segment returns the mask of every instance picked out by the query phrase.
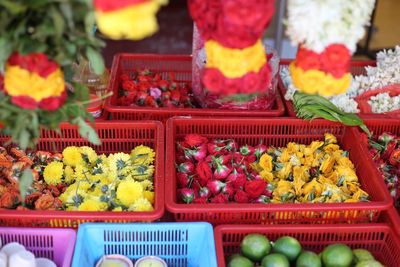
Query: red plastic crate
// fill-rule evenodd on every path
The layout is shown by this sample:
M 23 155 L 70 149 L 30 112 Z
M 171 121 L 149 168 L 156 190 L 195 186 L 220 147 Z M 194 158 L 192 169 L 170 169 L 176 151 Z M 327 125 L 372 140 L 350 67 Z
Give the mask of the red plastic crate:
M 284 105 L 278 90 L 276 96 L 276 103 L 274 108 L 270 110 L 234 110 L 214 109 L 192 108 L 163 108 L 137 107 L 117 106 L 117 100 L 120 86 L 119 81 L 119 76 L 123 73 L 131 73 L 135 71 L 139 68 L 147 68 L 161 73 L 162 77 L 166 78 L 169 72 L 173 72 L 177 81 L 191 84 L 192 80 L 192 57 L 188 55 L 166 55 L 144 54 L 119 54 L 115 56 L 112 67 L 109 88 L 109 90 L 113 92 L 113 96 L 106 100 L 105 109 L 108 115 L 114 120 L 155 120 L 165 122 L 170 118 L 174 116 L 207 116 L 212 117 L 219 116 L 246 117 L 250 116 L 257 117 L 275 117 L 282 116 L 285 112 Z
M 215 118 L 211 120 L 204 118 L 172 118 L 167 123 L 166 156 L 166 207 L 174 216 L 177 221 L 207 221 L 216 225 L 231 223 L 248 223 L 252 224 L 267 223 L 332 223 L 365 222 L 376 221 L 379 216 L 380 211 L 388 209 L 391 205 L 391 200 L 382 180 L 374 170 L 374 165 L 366 164 L 367 160 L 366 155 L 361 152 L 360 146 L 357 141 L 358 137 L 356 133 L 341 125 L 323 120 L 316 120 L 308 122 L 292 118 L 258 119 L 248 119 L 240 118 L 230 119 Z M 225 139 L 232 138 L 240 144 L 258 145 L 261 139 L 265 145 L 283 146 L 292 141 L 307 144 L 314 140 L 322 140 L 324 132 L 331 132 L 337 137 L 341 147 L 350 152 L 350 158 L 355 165 L 362 188 L 368 192 L 372 198 L 371 202 L 315 204 L 311 203 L 297 204 L 186 204 L 178 203 L 175 164 L 175 142 L 191 132 L 203 135 L 209 138 L 220 138 Z
M 335 243 L 343 243 L 349 245 L 352 249 L 361 248 L 369 250 L 374 256 L 378 260 L 388 267 L 397 267 L 400 263 L 400 240 L 388 224 L 366 224 L 364 225 L 310 225 L 306 226 L 294 225 L 267 226 L 245 225 L 228 225 L 218 226 L 214 231 L 218 264 L 218 266 L 222 267 L 226 266 L 225 258 L 235 253 L 240 253 L 240 244 L 242 240 L 247 234 L 254 233 L 259 233 L 265 235 L 269 240 L 274 241 L 282 236 L 288 235 L 298 239 L 304 249 L 313 251 L 317 253 L 321 252 L 327 245 Z
M 155 194 L 155 202 L 154 211 L 148 212 L 91 212 L 69 211 L 43 211 L 29 210 L 25 211 L 9 210 L 0 210 L 0 225 L 7 226 L 48 227 L 60 227 L 77 228 L 80 223 L 89 222 L 119 222 L 154 221 L 159 219 L 163 216 L 164 210 L 164 130 L 163 125 L 159 122 L 146 121 L 140 122 L 97 122 L 95 128 L 102 142 L 101 146 L 95 146 L 80 137 L 76 126 L 67 124 L 61 124 L 61 136 L 53 131 L 43 130 L 39 142 L 36 149 L 53 152 L 61 152 L 66 146 L 91 146 L 98 153 L 102 153 L 107 154 L 119 152 L 130 152 L 137 145 L 143 144 L 151 147 L 156 151 L 154 180 Z M 6 136 L 0 135 L 0 145 L 10 139 Z
M 291 117 L 296 117 L 296 114 L 294 109 L 293 102 L 291 101 L 286 100 L 284 97 L 286 93 L 286 88 L 284 85 L 280 75 L 279 74 L 278 85 L 278 90 L 279 90 L 287 111 L 287 114 Z M 368 66 L 376 66 L 376 62 L 374 61 L 352 61 L 351 64 L 351 73 L 354 75 L 358 75 L 365 74 L 365 67 Z M 360 117 L 365 118 L 389 118 L 393 117 L 398 116 L 398 115 L 391 113 L 386 114 L 366 113 L 359 113 Z M 287 67 L 291 62 L 291 60 L 281 60 L 280 63 L 280 68 L 283 67 Z

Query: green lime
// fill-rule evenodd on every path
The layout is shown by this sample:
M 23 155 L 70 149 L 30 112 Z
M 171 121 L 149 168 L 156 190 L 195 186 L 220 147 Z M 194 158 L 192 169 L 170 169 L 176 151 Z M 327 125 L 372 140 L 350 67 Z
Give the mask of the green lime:
M 316 253 L 309 251 L 303 251 L 299 256 L 297 259 L 296 263 L 296 267 L 321 267 L 322 264 L 321 263 L 320 257 Z
M 354 259 L 355 263 L 362 262 L 362 261 L 366 261 L 375 260 L 373 255 L 367 250 L 363 249 L 354 249 L 353 251 Z
M 361 261 L 356 264 L 355 267 L 384 267 L 381 263 L 375 260 L 368 260 L 366 261 Z
M 286 256 L 289 260 L 290 261 L 295 261 L 297 257 L 298 257 L 302 250 L 301 243 L 300 245 L 299 241 L 292 237 L 288 236 L 284 236 L 276 240 L 276 241 L 273 246 L 273 252 L 280 253 Z
M 241 244 L 241 250 L 243 255 L 253 261 L 261 261 L 263 257 L 269 253 L 271 249 L 270 241 L 264 235 L 258 234 L 250 234 L 246 236 L 245 236 Z
M 322 261 L 325 267 L 347 267 L 351 265 L 353 260 L 353 253 L 352 251 L 347 245 L 343 244 L 333 244 L 328 246 L 323 250 L 322 255 Z
M 285 255 L 277 253 L 271 253 L 263 258 L 261 263 L 261 267 L 290 267 L 290 265 L 289 261 Z
M 227 267 L 254 267 L 254 266 L 253 262 L 249 260 L 249 259 L 238 254 L 233 257 L 231 257 L 228 263 Z

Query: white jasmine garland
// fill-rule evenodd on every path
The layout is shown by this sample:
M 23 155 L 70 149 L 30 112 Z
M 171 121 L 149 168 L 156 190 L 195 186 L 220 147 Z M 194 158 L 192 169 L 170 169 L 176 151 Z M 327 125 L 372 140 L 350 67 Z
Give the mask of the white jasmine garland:
M 392 97 L 387 93 L 381 93 L 379 94 L 371 97 L 368 103 L 371 107 L 372 112 L 375 113 L 379 113 L 388 112 L 400 109 L 400 96 L 396 96 Z
M 365 28 L 369 23 L 370 17 L 376 0 L 288 0 L 288 17 L 286 22 L 287 28 L 286 32 L 294 46 L 301 44 L 308 49 L 320 53 L 329 45 L 337 43 L 345 45 L 353 54 L 356 49 L 356 44 L 361 39 L 365 32 Z

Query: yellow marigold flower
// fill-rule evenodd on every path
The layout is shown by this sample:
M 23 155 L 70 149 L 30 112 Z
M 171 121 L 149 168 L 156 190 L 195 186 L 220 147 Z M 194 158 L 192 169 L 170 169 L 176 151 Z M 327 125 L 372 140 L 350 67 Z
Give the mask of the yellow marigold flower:
M 271 172 L 273 167 L 272 161 L 272 157 L 268 154 L 266 153 L 261 156 L 259 164 L 262 168 L 263 170 Z
M 344 180 L 348 182 L 357 182 L 358 180 L 358 178 L 354 169 L 347 167 L 342 166 L 338 166 L 336 169 L 338 173 L 338 175 L 341 179 L 343 177 Z
M 303 194 L 307 194 L 313 191 L 314 191 L 315 196 L 318 197 L 321 195 L 323 189 L 323 185 L 320 183 L 314 178 L 310 182 L 306 183 L 303 187 Z
M 332 172 L 335 162 L 334 158 L 328 155 L 326 155 L 326 156 L 322 163 L 320 167 L 320 171 L 325 174 Z
M 150 191 L 144 191 L 143 194 L 144 198 L 145 198 L 152 204 L 154 204 L 155 198 L 155 193 Z
M 301 195 L 302 191 L 302 187 L 306 182 L 308 179 L 306 175 L 306 173 L 308 173 L 306 168 L 304 166 L 302 167 L 298 166 L 294 166 L 293 169 L 293 184 L 295 191 L 297 195 Z
M 313 141 L 308 147 L 311 149 L 312 153 L 315 153 L 315 151 L 322 147 L 324 143 L 325 142 L 319 141 Z
M 55 161 L 50 163 L 45 167 L 43 175 L 45 182 L 50 185 L 56 185 L 62 182 L 63 175 L 64 171 L 64 166 L 62 162 L 59 162 Z
M 294 142 L 289 142 L 286 146 L 287 150 L 289 154 L 293 154 L 298 152 L 300 151 L 300 147 L 299 144 L 298 144 Z
M 151 148 L 147 146 L 139 145 L 141 146 L 137 146 L 132 150 L 130 155 L 134 164 L 149 165 L 153 163 L 154 162 L 155 154 L 154 150 Z
M 92 165 L 95 164 L 98 157 L 96 153 L 93 149 L 93 148 L 87 146 L 83 146 L 79 148 L 81 154 L 84 161 L 87 163 Z
M 350 159 L 347 157 L 341 157 L 338 159 L 336 159 L 338 165 L 340 166 L 347 167 L 353 169 L 354 169 L 354 166 Z
M 143 197 L 143 189 L 142 185 L 138 182 L 131 180 L 123 180 L 119 185 L 117 189 L 116 195 L 118 199 L 123 205 L 128 206 L 132 205 L 138 199 Z
M 103 202 L 97 201 L 93 199 L 86 199 L 79 205 L 78 210 L 81 211 L 105 211 L 107 208 L 107 204 Z
M 154 209 L 151 203 L 146 198 L 140 197 L 142 198 L 137 199 L 129 208 L 128 210 L 133 211 L 140 212 L 153 211 Z
M 340 146 L 336 144 L 329 144 L 325 146 L 324 145 L 323 151 L 324 149 L 324 152 L 331 154 L 338 150 L 340 150 Z
M 65 148 L 62 153 L 63 155 L 63 160 L 64 164 L 68 165 L 72 167 L 76 167 L 76 166 L 84 163 L 79 148 L 74 146 L 70 146 L 66 148 Z
M 280 180 L 277 184 L 277 186 L 273 192 L 273 196 L 277 203 L 278 202 L 290 202 L 295 196 L 295 192 L 292 187 L 292 183 L 288 181 L 282 180 Z
M 265 170 L 263 170 L 259 173 L 262 179 L 267 182 L 272 182 L 274 177 L 272 173 L 272 172 Z
M 64 181 L 68 184 L 70 184 L 74 182 L 75 180 L 75 173 L 72 167 L 67 165 L 66 167 L 65 165 L 64 174 Z
M 335 144 L 337 143 L 337 139 L 333 134 L 329 133 L 325 133 L 324 136 L 325 144 Z
M 278 161 L 284 163 L 289 161 L 290 160 L 290 156 L 291 156 L 287 149 L 285 148 L 283 148 L 282 151 L 281 155 L 278 157 Z

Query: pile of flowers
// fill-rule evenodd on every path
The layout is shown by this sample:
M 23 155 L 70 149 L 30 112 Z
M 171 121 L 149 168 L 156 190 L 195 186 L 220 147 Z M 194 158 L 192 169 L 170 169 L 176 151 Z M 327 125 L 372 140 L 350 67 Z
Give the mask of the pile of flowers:
M 90 211 L 152 211 L 154 202 L 154 186 L 153 181 L 155 152 L 149 147 L 140 145 L 134 148 L 130 154 L 122 153 L 116 153 L 108 155 L 98 155 L 92 148 L 85 146 L 79 147 L 71 146 L 64 149 L 62 153 L 51 153 L 42 151 L 32 152 L 27 154 L 23 151 L 16 148 L 3 149 L 1 155 L 2 173 L 5 178 L 0 181 L 0 207 L 10 209 L 63 210 Z M 34 183 L 28 188 L 24 202 L 18 190 L 19 176 L 26 167 L 34 172 Z
M 191 91 L 191 86 L 187 83 L 178 82 L 175 79 L 174 73 L 170 72 L 167 79 L 163 79 L 160 73 L 147 69 L 143 69 L 133 73 L 132 75 L 124 74 L 120 75 L 120 88 L 118 101 L 118 105 L 125 106 L 135 106 L 158 107 L 166 107 L 170 108 L 175 107 L 194 107 Z
M 388 87 L 388 86 L 400 84 L 400 46 L 396 46 L 393 50 L 387 50 L 380 51 L 377 55 L 377 66 L 375 67 L 369 66 L 365 67 L 365 75 L 355 75 L 349 89 L 346 93 L 326 98 L 329 100 L 340 109 L 345 112 L 352 113 L 360 113 L 360 108 L 356 98 L 358 98 L 373 91 Z M 390 92 L 383 92 L 368 96 L 368 104 L 370 105 L 372 113 L 380 113 L 394 111 L 400 109 L 399 96 L 390 94 Z M 280 74 L 283 82 L 287 90 L 285 96 L 285 100 L 293 101 L 294 94 L 299 90 L 293 81 L 288 68 L 282 68 Z
M 346 92 L 350 85 L 351 81 L 351 76 L 349 72 L 349 65 L 352 53 L 356 50 L 356 44 L 362 37 L 365 31 L 365 27 L 369 22 L 370 17 L 376 0 L 357 0 L 353 1 L 339 0 L 328 0 L 323 2 L 316 0 L 309 1 L 299 0 L 288 0 L 287 34 L 295 46 L 300 45 L 295 61 L 290 64 L 290 71 L 294 85 L 302 92 L 310 94 L 318 94 L 326 97 L 340 94 Z
M 364 140 L 367 144 L 368 141 L 368 146 L 370 154 L 376 165 L 380 171 L 390 193 L 394 200 L 394 205 L 400 213 L 400 137 L 386 132 L 368 140 L 366 136 Z
M 93 0 L 96 11 L 96 21 L 99 28 L 102 33 L 113 39 L 122 39 L 124 38 L 134 40 L 139 40 L 154 34 L 158 29 L 156 14 L 160 7 L 167 4 L 169 0 L 128 0 L 120 1 L 98 0 Z
M 189 0 L 189 11 L 198 28 L 204 44 L 207 60 L 206 67 L 203 74 L 203 84 L 210 93 L 219 96 L 228 96 L 238 94 L 250 94 L 259 93 L 266 90 L 271 80 L 271 69 L 267 61 L 263 44 L 261 39 L 264 31 L 272 17 L 274 10 L 274 0 L 251 1 L 247 0 Z
M 240 203 L 323 203 L 368 201 L 369 197 L 360 187 L 354 166 L 348 157 L 348 153 L 340 149 L 336 139 L 333 135 L 326 133 L 324 141 L 314 141 L 308 146 L 291 142 L 282 148 L 268 147 L 262 144 L 255 146 L 246 145 L 240 146 L 233 140 L 209 139 L 203 136 L 194 134 L 187 135 L 183 141 L 177 143 L 177 160 L 176 169 L 178 196 L 180 203 L 227 203 L 231 202 Z

